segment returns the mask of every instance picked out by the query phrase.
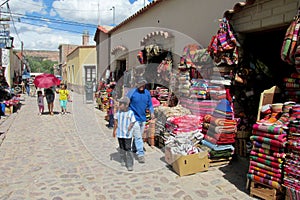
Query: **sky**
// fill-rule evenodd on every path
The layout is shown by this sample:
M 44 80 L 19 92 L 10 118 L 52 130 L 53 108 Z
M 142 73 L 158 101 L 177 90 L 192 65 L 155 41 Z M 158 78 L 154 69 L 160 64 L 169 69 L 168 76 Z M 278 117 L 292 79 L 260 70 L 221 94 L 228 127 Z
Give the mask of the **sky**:
M 1 18 L 10 18 L 10 21 L 1 21 L 2 26 L 1 29 L 10 30 L 10 36 L 14 37 L 14 49 L 21 49 L 21 43 L 23 43 L 23 50 L 52 50 L 57 51 L 60 44 L 67 44 L 82 45 L 82 34 L 85 30 L 89 32 L 90 40 L 89 45 L 95 45 L 93 39 L 98 25 L 107 26 L 117 25 L 124 20 L 154 0 L 0 0 L 1 10 Z M 5 26 L 4 24 L 8 24 L 9 26 Z

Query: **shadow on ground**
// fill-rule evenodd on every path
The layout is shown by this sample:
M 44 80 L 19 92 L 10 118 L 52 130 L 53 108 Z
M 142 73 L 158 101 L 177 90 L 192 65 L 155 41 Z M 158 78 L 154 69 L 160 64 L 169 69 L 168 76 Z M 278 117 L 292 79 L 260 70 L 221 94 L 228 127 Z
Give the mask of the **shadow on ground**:
M 246 188 L 247 182 L 247 174 L 249 166 L 249 160 L 246 158 L 239 157 L 235 157 L 231 162 L 230 164 L 223 166 L 219 167 L 219 170 L 223 172 L 225 174 L 224 177 L 227 180 L 234 185 L 241 191 L 246 192 L 244 193 L 249 193 L 248 189 Z

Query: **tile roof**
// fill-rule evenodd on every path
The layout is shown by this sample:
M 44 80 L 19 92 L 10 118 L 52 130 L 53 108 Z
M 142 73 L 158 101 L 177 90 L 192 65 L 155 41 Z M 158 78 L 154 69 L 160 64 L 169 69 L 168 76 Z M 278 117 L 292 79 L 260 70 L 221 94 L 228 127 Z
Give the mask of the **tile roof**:
M 230 19 L 232 16 L 233 15 L 236 13 L 240 12 L 245 6 L 254 4 L 256 0 L 244 0 L 246 1 L 242 1 L 235 4 L 232 9 L 227 10 L 223 13 L 223 17 L 227 17 L 225 18 Z

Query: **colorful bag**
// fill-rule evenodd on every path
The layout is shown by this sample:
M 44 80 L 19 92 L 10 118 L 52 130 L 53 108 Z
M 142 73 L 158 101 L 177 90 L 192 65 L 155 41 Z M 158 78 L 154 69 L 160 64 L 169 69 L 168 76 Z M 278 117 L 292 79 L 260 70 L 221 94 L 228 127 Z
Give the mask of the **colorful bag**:
M 291 65 L 294 65 L 295 63 L 295 53 L 297 48 L 298 42 L 299 33 L 300 25 L 300 21 L 298 17 L 299 16 L 296 16 L 288 28 L 285 35 L 283 44 L 281 50 L 281 59 Z

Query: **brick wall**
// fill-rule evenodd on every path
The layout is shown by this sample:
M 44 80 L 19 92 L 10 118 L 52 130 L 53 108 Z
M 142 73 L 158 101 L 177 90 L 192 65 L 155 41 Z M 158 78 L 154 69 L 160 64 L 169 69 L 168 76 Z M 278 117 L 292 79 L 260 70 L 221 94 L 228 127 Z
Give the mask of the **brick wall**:
M 298 8 L 300 5 L 299 0 L 257 0 L 254 4 L 249 6 L 245 6 L 240 12 L 235 13 L 230 21 L 237 32 L 248 32 L 268 30 L 268 29 L 277 28 L 289 25 L 293 18 L 297 13 Z

